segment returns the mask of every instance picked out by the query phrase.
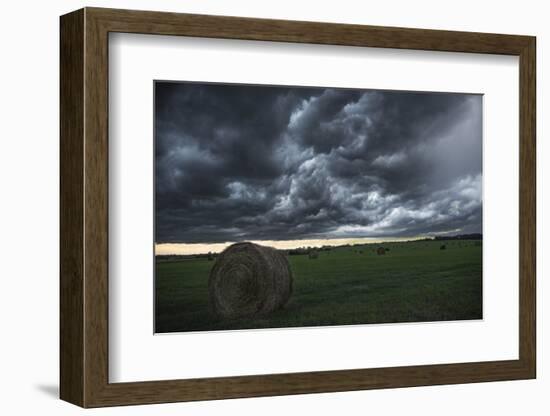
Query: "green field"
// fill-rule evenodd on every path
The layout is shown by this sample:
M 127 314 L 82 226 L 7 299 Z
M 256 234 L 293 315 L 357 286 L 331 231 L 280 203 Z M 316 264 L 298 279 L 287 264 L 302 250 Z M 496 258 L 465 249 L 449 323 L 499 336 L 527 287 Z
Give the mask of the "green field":
M 232 329 L 409 322 L 478 319 L 482 319 L 482 248 L 479 241 L 427 241 L 386 243 L 382 246 L 390 249 L 386 255 L 377 255 L 374 251 L 379 245 L 372 244 L 359 246 L 334 248 L 329 251 L 320 251 L 318 259 L 309 259 L 307 255 L 288 256 L 294 279 L 293 294 L 285 308 L 260 318 L 225 321 L 218 318 L 210 309 L 208 294 L 208 278 L 210 269 L 214 263 L 204 258 L 157 262 L 155 279 L 156 293 L 156 332 L 173 332 Z M 446 244 L 446 250 L 439 250 L 442 244 Z

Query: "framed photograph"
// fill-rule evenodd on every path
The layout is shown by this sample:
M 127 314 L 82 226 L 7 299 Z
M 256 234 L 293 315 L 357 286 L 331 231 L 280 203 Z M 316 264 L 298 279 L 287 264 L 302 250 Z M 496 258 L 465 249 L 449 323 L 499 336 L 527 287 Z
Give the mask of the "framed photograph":
M 83 407 L 93 407 L 526 379 L 536 377 L 535 288 L 535 113 L 535 37 L 91 8 L 61 16 L 61 211 L 60 398 Z

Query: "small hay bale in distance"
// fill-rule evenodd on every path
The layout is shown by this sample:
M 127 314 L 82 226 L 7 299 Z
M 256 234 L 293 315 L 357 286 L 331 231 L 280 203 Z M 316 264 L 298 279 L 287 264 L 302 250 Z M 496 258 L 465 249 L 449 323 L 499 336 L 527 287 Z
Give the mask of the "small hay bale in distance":
M 377 254 L 380 255 L 385 255 L 386 253 L 386 249 L 383 247 L 379 247 L 377 250 Z
M 318 252 L 315 250 L 310 250 L 308 254 L 308 258 L 311 259 L 317 259 L 318 257 Z
M 211 270 L 208 284 L 210 301 L 214 311 L 217 315 L 225 319 L 253 317 L 270 313 L 283 307 L 288 301 L 292 292 L 292 275 L 289 263 L 285 255 L 273 248 L 263 246 L 247 242 L 234 244 L 225 249 L 217 258 Z

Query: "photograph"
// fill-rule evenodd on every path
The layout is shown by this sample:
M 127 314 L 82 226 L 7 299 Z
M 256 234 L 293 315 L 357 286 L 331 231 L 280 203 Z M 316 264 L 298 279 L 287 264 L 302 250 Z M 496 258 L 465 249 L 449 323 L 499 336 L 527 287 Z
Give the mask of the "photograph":
M 436 7 L 398 7 L 381 2 L 363 10 L 336 4 L 333 11 L 293 3 L 290 11 L 250 7 L 138 9 L 73 6 L 38 13 L 34 31 L 11 30 L 24 40 L 12 45 L 25 76 L 41 56 L 59 56 L 51 68 L 33 72 L 32 91 L 43 89 L 44 95 L 20 94 L 29 81 L 6 83 L 15 93 L 7 102 L 23 114 L 7 142 L 8 183 L 27 173 L 28 185 L 15 185 L 11 206 L 24 216 L 4 215 L 17 237 L 7 239 L 16 272 L 5 281 L 25 284 L 8 292 L 7 315 L 29 309 L 28 318 L 5 332 L 32 334 L 17 345 L 46 345 L 34 366 L 15 359 L 9 375 L 35 385 L 12 394 L 14 407 L 26 402 L 76 413 L 80 408 L 157 407 L 192 406 L 193 411 L 231 413 L 232 399 L 250 403 L 250 414 L 265 413 L 265 400 L 296 403 L 332 414 L 342 408 L 379 409 L 391 414 L 439 415 L 449 402 L 459 403 L 455 414 L 467 414 L 473 400 L 460 400 L 466 390 L 486 412 L 536 414 L 550 383 L 540 381 L 540 299 L 541 221 L 541 153 L 538 145 L 541 48 L 549 28 L 540 7 L 510 7 L 495 24 L 494 8 L 449 14 Z M 33 292 L 40 294 L 26 303 L 37 307 L 22 307 L 20 295 Z M 23 125 L 28 130 L 37 147 L 19 139 Z M 427 409 L 424 391 L 428 386 L 435 405 Z M 46 195 L 53 198 L 50 210 L 41 209 Z M 47 263 L 57 284 L 44 279 Z M 348 391 L 357 403 L 339 403 Z M 50 176 L 39 164 L 51 159 Z M 51 227 L 52 244 L 41 243 Z M 56 186 L 37 183 L 48 175 Z M 28 103 L 39 109 L 31 117 Z M 23 143 L 21 152 L 8 146 Z
M 463 92 L 410 91 L 309 86 L 264 85 L 154 80 L 154 333 L 215 331 L 476 320 L 483 320 L 483 168 L 483 95 Z

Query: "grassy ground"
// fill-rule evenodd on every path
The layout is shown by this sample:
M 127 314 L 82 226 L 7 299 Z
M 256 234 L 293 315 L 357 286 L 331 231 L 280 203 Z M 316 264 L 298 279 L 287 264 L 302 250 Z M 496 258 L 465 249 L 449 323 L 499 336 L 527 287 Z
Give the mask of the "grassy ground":
M 156 332 L 169 332 L 232 329 L 408 322 L 477 319 L 482 318 L 482 247 L 474 241 L 452 241 L 440 242 L 422 241 L 418 242 L 383 244 L 391 250 L 385 255 L 377 255 L 374 251 L 377 245 L 342 247 L 320 252 L 318 259 L 309 259 L 307 255 L 289 256 L 294 279 L 294 289 L 291 299 L 285 308 L 263 318 L 226 321 L 218 319 L 210 310 L 207 285 L 209 272 L 214 262 L 204 259 L 194 259 L 156 263 Z M 439 250 L 442 244 L 446 245 L 447 250 Z

